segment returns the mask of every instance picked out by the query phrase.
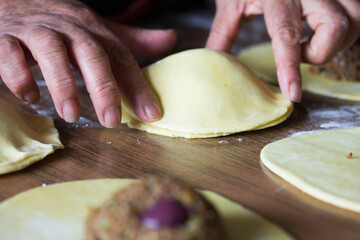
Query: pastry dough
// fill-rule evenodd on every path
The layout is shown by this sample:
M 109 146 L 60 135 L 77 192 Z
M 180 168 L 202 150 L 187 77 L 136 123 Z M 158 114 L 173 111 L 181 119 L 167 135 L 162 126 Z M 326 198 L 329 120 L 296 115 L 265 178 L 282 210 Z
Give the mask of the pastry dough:
M 220 136 L 238 132 L 269 127 L 284 121 L 290 114 L 293 107 L 292 103 L 283 97 L 278 88 L 273 88 L 260 80 L 256 75 L 243 65 L 234 57 L 224 53 L 207 49 L 194 49 L 175 54 L 164 59 L 143 69 L 143 74 L 158 96 L 165 114 L 161 120 L 151 123 L 139 121 L 125 102 L 122 122 L 127 123 L 129 127 L 135 128 L 157 134 L 174 137 L 199 138 Z
M 19 240 L 81 240 L 84 236 L 85 221 L 91 208 L 99 206 L 104 200 L 108 198 L 120 188 L 124 187 L 135 180 L 123 179 L 102 179 L 98 180 L 88 180 L 57 184 L 41 188 L 41 187 L 30 190 L 17 195 L 0 204 L 0 227 L 1 239 L 6 240 L 14 239 Z M 258 215 L 231 201 L 213 192 L 203 191 L 204 195 L 209 199 L 218 210 L 222 218 L 230 240 L 246 239 L 248 240 L 275 239 L 279 240 L 292 239 L 288 234 L 275 225 L 267 221 Z
M 360 82 L 353 82 L 345 80 L 337 81 L 328 78 L 318 74 L 311 73 L 309 70 L 310 64 L 301 64 L 302 84 L 303 90 L 325 96 L 347 100 L 360 101 Z M 277 76 L 276 67 L 272 47 L 270 43 L 263 43 L 248 48 L 239 54 L 239 59 L 256 73 L 258 76 L 266 81 L 273 83 L 277 83 Z
M 265 166 L 279 176 L 304 192 L 318 199 L 342 208 L 358 212 L 360 213 L 360 152 L 359 148 L 360 144 L 360 128 L 351 128 L 353 129 L 330 130 L 295 136 L 278 141 L 265 146 L 261 153 L 261 159 Z M 349 156 L 351 152 L 352 157 Z
M 27 114 L 22 114 L 13 107 L 2 100 L 0 100 L 0 174 L 6 173 L 22 169 L 39 160 L 58 149 L 63 147 L 60 141 L 58 132 L 55 128 L 52 119 L 49 117 Z

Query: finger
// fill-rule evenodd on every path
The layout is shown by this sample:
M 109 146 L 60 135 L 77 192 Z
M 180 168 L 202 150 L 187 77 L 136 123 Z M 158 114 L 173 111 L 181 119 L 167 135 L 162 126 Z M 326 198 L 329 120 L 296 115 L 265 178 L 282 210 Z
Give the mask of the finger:
M 118 38 L 131 52 L 136 58 L 144 60 L 156 57 L 164 54 L 168 52 L 175 46 L 177 38 L 175 31 L 171 30 L 150 30 L 130 27 L 125 25 L 119 24 L 112 22 L 108 22 L 107 27 L 109 27 L 111 30 Z
M 279 85 L 283 93 L 289 100 L 297 102 L 301 101 L 301 87 L 300 64 L 300 50 L 301 28 L 301 14 L 300 3 L 295 0 L 278 1 L 274 0 L 266 0 L 264 7 L 264 14 L 267 28 L 272 41 L 275 59 L 277 67 Z
M 34 80 L 31 72 L 26 62 L 25 56 L 23 51 L 18 41 L 15 37 L 8 35 L 0 35 L 0 75 L 4 82 L 11 91 L 19 98 L 30 103 L 36 103 L 39 99 L 39 90 Z
M 133 56 L 130 52 L 117 37 L 117 36 L 110 31 L 104 28 L 105 29 L 99 29 L 96 34 L 102 45 L 105 46 L 105 50 L 110 59 L 111 68 L 120 89 L 123 95 L 126 99 L 135 113 L 141 120 L 149 122 L 157 120 L 161 118 L 163 113 L 158 99 L 145 79 L 140 69 Z
M 206 43 L 206 48 L 208 48 L 228 52 L 230 52 L 232 46 L 237 37 L 240 25 L 242 15 L 244 11 L 244 1 L 231 1 L 217 0 L 217 6 L 216 13 L 214 19 L 207 42 Z
M 94 37 L 81 28 L 75 27 L 70 31 L 71 35 L 64 36 L 70 51 L 80 70 L 96 112 L 98 118 L 101 124 L 106 127 L 111 128 L 118 126 L 121 121 L 121 99 L 117 84 L 113 76 L 107 55 L 104 49 L 99 42 L 94 39 Z
M 73 122 L 78 120 L 80 115 L 79 99 L 74 78 L 71 71 L 67 54 L 67 50 L 63 40 L 57 33 L 44 27 L 37 27 L 29 30 L 23 40 L 35 58 L 39 65 L 54 103 L 56 109 L 59 115 L 68 122 Z
M 351 46 L 359 37 L 360 33 L 360 1 L 356 0 L 338 0 L 338 2 L 343 8 L 349 20 L 349 30 L 345 38 L 344 44 L 343 44 L 342 48 L 346 48 Z
M 349 20 L 341 6 L 334 1 L 307 0 L 303 0 L 303 13 L 309 25 L 315 32 L 310 41 L 303 44 L 302 48 L 303 58 L 306 61 L 313 64 L 323 64 L 330 60 L 345 44 L 345 36 L 347 35 L 349 28 Z
M 116 45 L 108 49 L 108 53 L 115 78 L 118 82 L 121 91 L 132 108 L 137 116 L 144 121 L 150 122 L 157 120 L 161 118 L 163 113 L 162 112 L 161 106 L 157 97 L 154 93 L 149 85 L 144 78 L 138 65 L 135 60 L 131 54 L 121 43 L 117 43 Z

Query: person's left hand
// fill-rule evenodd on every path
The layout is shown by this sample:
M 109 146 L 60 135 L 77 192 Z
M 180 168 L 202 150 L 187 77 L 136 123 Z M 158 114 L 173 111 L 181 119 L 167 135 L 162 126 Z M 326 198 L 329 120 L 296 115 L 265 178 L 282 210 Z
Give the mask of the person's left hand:
M 133 55 L 140 57 L 147 57 L 163 53 L 169 50 L 175 45 L 176 35 L 174 31 L 153 31 L 130 28 L 113 22 L 109 22 L 78 0 L 0 0 L 0 77 L 6 85 L 18 98 L 31 103 L 35 103 L 39 100 L 40 94 L 37 84 L 33 77 L 29 67 L 29 60 L 38 64 L 45 80 L 56 110 L 60 117 L 69 122 L 77 121 L 80 116 L 80 103 L 76 83 L 69 64 L 79 68 L 99 121 L 103 126 L 112 128 L 120 124 L 121 118 L 121 96 L 126 100 L 136 115 L 143 121 L 154 121 L 161 118 L 163 113 L 158 98 L 145 79 Z

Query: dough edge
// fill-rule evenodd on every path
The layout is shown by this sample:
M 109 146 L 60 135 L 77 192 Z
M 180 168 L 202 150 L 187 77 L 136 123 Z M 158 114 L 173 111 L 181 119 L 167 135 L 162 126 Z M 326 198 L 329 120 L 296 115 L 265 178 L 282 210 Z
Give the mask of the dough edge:
M 32 129 L 37 127 L 39 132 L 43 133 L 42 138 L 42 142 L 35 141 L 41 145 L 42 149 L 37 152 L 30 152 L 24 155 L 24 159 L 14 159 L 13 161 L 5 162 L 0 163 L 0 175 L 16 171 L 21 170 L 43 159 L 48 155 L 54 153 L 58 149 L 63 149 L 64 147 L 60 140 L 58 130 L 55 128 L 53 120 L 50 116 L 45 116 L 27 113 L 20 112 L 11 105 L 4 101 L 8 106 L 16 110 L 23 118 Z M 0 105 L 2 101 L 4 100 L 0 100 Z
M 19 206 L 23 206 L 23 202 L 36 196 L 42 198 L 41 194 L 46 194 L 50 189 L 50 193 L 56 190 L 61 194 L 61 190 L 71 191 L 73 187 L 78 190 L 85 189 L 85 197 L 87 196 L 86 191 L 91 191 L 96 192 L 96 190 L 91 190 L 97 186 L 103 186 L 105 189 L 106 196 L 95 196 L 96 200 L 90 199 L 81 199 L 81 192 L 79 203 L 81 204 L 92 201 L 95 206 L 91 204 L 77 209 L 75 205 L 70 207 L 75 211 L 74 213 L 76 216 L 78 211 L 86 211 L 87 213 L 83 216 L 77 216 L 77 221 L 81 221 L 79 226 L 83 226 L 86 219 L 89 210 L 97 206 L 114 193 L 120 189 L 137 180 L 129 179 L 94 179 L 92 180 L 83 180 L 66 182 L 49 185 L 45 187 L 38 187 L 24 191 L 0 203 L 0 223 L 5 214 Z M 232 209 L 235 208 L 236 213 L 242 212 L 240 217 L 245 218 L 256 219 L 257 225 L 252 227 L 256 229 L 258 226 L 262 230 L 260 235 L 264 237 L 262 234 L 269 235 L 270 239 L 293 239 L 288 233 L 273 223 L 269 222 L 264 218 L 256 213 L 243 207 L 243 206 L 228 199 L 214 192 L 206 190 L 201 190 L 201 192 L 218 210 L 222 218 L 225 218 L 225 227 L 228 231 L 231 226 L 227 226 L 226 221 L 227 218 L 232 218 L 237 216 Z M 231 229 L 237 233 L 235 238 L 233 234 L 229 233 L 229 240 L 237 240 L 239 231 L 239 229 L 236 230 L 234 225 Z M 83 236 L 83 231 L 76 230 L 80 235 Z M 74 192 L 74 194 L 78 194 L 80 192 Z M 256 239 L 264 239 L 262 238 L 253 238 Z M 69 221 L 73 224 L 77 223 Z M 79 240 L 83 238 L 75 238 Z M 55 239 L 62 239 L 61 237 Z M 100 190 L 100 195 L 102 194 Z
M 360 101 L 360 82 L 356 83 L 347 81 L 334 81 L 320 75 L 315 75 L 310 73 L 308 69 L 311 65 L 302 63 L 300 66 L 303 82 L 302 86 L 303 90 L 308 91 L 308 92 L 334 98 L 353 101 Z M 248 47 L 238 54 L 238 58 L 246 65 L 250 68 L 261 78 L 269 83 L 278 84 L 276 77 L 274 78 L 276 74 L 276 66 L 273 57 L 272 52 L 270 56 L 268 51 L 272 50 L 271 43 L 265 42 L 267 43 L 259 43 Z M 266 69 L 262 69 L 261 65 L 265 65 L 264 61 L 258 68 L 255 61 L 250 57 L 251 55 L 255 56 L 261 60 L 269 62 L 267 65 Z M 248 56 L 251 60 L 247 61 Z
M 238 133 L 246 131 L 257 130 L 262 129 L 276 125 L 286 120 L 290 116 L 292 112 L 294 107 L 292 103 L 284 98 L 279 88 L 268 84 L 266 85 L 272 93 L 273 103 L 278 109 L 278 113 L 275 118 L 268 122 L 264 121 L 253 126 L 249 128 L 242 127 L 238 127 L 231 128 L 227 127 L 226 131 L 223 127 L 216 127 L 208 131 L 199 132 L 193 131 L 180 131 L 175 129 L 169 128 L 164 128 L 151 123 L 141 121 L 137 117 L 129 107 L 129 105 L 125 99 L 123 99 L 122 110 L 123 115 L 121 122 L 131 128 L 140 130 L 159 135 L 171 137 L 198 138 L 206 138 L 224 136 Z M 171 58 L 175 55 L 188 54 L 192 51 L 195 52 L 204 49 L 192 49 L 187 51 L 176 53 L 165 58 L 160 61 L 167 61 L 165 60 Z M 232 56 L 220 52 L 220 57 L 230 59 Z M 241 64 L 248 71 L 252 72 L 249 68 Z M 155 64 L 153 64 L 143 68 L 146 69 Z M 213 50 L 206 50 L 213 52 L 218 52 Z M 253 75 L 255 73 L 250 73 Z M 156 66 L 158 63 L 155 63 Z
M 352 211 L 360 213 L 360 203 L 345 198 L 340 196 L 337 196 L 321 189 L 318 187 L 313 185 L 301 177 L 294 173 L 286 169 L 280 165 L 270 160 L 271 157 L 267 157 L 267 152 L 273 147 L 283 143 L 289 138 L 298 138 L 304 135 L 300 135 L 296 136 L 288 137 L 268 144 L 261 150 L 260 155 L 261 162 L 273 173 L 281 178 L 290 184 L 294 187 L 308 195 L 321 201 L 329 204 L 335 206 Z M 324 132 L 344 130 L 345 129 L 337 129 L 333 130 L 328 130 L 320 131 L 313 133 L 307 133 L 310 134 L 321 134 Z

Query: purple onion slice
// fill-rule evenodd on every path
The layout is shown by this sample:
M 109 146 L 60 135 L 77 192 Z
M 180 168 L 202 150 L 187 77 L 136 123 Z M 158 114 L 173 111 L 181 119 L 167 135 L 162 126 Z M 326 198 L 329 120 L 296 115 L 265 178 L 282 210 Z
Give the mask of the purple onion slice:
M 180 202 L 174 199 L 168 198 L 163 198 L 165 199 L 160 199 L 157 203 L 147 210 L 141 214 L 141 221 L 144 226 L 149 229 L 157 230 L 163 228 L 172 227 L 177 227 L 183 225 L 187 220 L 189 216 L 188 212 L 185 206 Z

